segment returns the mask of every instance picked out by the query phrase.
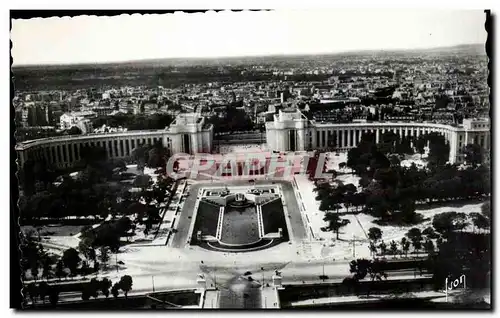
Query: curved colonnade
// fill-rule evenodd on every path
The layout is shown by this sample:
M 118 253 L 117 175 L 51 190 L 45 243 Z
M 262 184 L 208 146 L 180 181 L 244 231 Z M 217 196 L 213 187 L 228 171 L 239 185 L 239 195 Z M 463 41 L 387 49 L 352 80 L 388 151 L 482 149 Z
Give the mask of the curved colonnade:
M 271 122 L 266 122 L 266 136 L 268 147 L 273 150 L 280 151 L 301 151 L 313 149 L 323 149 L 332 148 L 342 152 L 351 148 L 356 147 L 364 133 L 374 133 L 376 143 L 381 140 L 382 134 L 390 131 L 396 134 L 401 138 L 410 137 L 416 137 L 434 132 L 443 136 L 450 146 L 450 163 L 461 162 L 460 150 L 467 144 L 478 144 L 486 150 L 490 150 L 490 128 L 488 119 L 476 120 L 466 119 L 463 124 L 454 126 L 428 122 L 364 122 L 342 123 L 319 123 L 307 120 L 303 114 L 298 111 L 291 112 L 280 111 Z
M 274 121 L 266 122 L 266 137 L 268 148 L 275 151 L 301 151 L 313 149 L 333 149 L 343 151 L 356 147 L 364 133 L 373 133 L 377 143 L 381 140 L 382 134 L 390 131 L 402 138 L 412 136 L 416 137 L 434 132 L 443 135 L 450 146 L 450 163 L 461 162 L 460 149 L 469 144 L 478 144 L 486 150 L 490 149 L 490 127 L 488 119 L 478 120 L 466 119 L 462 125 L 456 126 L 424 122 L 392 122 L 334 123 L 319 123 L 307 120 L 300 111 L 289 112 L 281 111 L 274 116 Z M 144 144 L 152 145 L 157 142 L 161 142 L 171 153 L 183 153 L 210 152 L 212 148 L 213 138 L 213 126 L 203 126 L 203 118 L 198 124 L 191 127 L 181 122 L 172 125 L 168 128 L 163 130 L 133 131 L 110 133 L 55 137 L 26 141 L 16 145 L 16 150 L 18 157 L 18 163 L 21 167 L 28 159 L 44 159 L 49 163 L 59 168 L 69 168 L 81 159 L 80 152 L 83 146 L 99 146 L 105 148 L 110 159 L 127 158 L 137 146 Z
M 39 160 L 44 159 L 48 163 L 58 168 L 70 168 L 81 159 L 81 149 L 85 146 L 97 146 L 102 147 L 106 150 L 108 159 L 116 159 L 125 158 L 131 155 L 133 150 L 143 144 L 152 145 L 159 142 L 172 153 L 187 153 L 192 154 L 200 152 L 211 152 L 213 140 L 213 125 L 205 123 L 205 118 L 196 113 L 180 114 L 169 126 L 161 130 L 146 130 L 66 136 L 54 137 L 26 141 L 17 144 L 16 149 L 19 168 L 28 160 Z
M 58 168 L 66 168 L 70 167 L 81 159 L 81 151 L 84 146 L 96 146 L 105 148 L 109 159 L 116 159 L 125 158 L 131 155 L 133 150 L 139 146 L 145 144 L 152 145 L 160 141 L 168 148 L 171 149 L 172 141 L 168 136 L 164 136 L 162 130 L 159 131 L 134 131 L 115 133 L 92 134 L 77 136 L 65 136 L 39 139 L 27 141 L 16 145 L 16 149 L 18 156 L 18 163 L 21 167 L 28 159 L 39 160 L 43 159 Z

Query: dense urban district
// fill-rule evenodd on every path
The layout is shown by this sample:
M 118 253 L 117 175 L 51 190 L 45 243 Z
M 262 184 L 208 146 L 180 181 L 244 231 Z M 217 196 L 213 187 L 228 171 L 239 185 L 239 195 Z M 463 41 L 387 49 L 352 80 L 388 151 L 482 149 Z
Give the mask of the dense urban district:
M 240 58 L 151 60 L 114 64 L 13 67 L 14 100 L 19 190 L 20 254 L 25 309 L 76 308 L 107 309 L 154 308 L 490 308 L 491 247 L 490 110 L 487 57 L 482 46 L 466 45 L 448 48 L 399 52 L 373 51 L 329 55 Z M 263 158 L 256 169 L 249 159 Z

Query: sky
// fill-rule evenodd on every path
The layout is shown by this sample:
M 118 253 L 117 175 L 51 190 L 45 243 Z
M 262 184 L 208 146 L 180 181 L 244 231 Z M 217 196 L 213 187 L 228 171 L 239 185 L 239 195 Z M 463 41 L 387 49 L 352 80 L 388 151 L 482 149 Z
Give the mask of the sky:
M 40 64 L 62 64 L 115 62 L 145 59 L 183 57 L 188 58 L 201 57 L 248 56 L 292 54 L 306 54 L 329 53 L 369 50 L 411 49 L 441 47 L 465 44 L 485 43 L 487 36 L 484 26 L 485 16 L 482 10 L 470 11 L 446 11 L 414 9 L 394 10 L 317 9 L 313 10 L 288 10 L 241 12 L 213 12 L 189 14 L 181 12 L 159 15 L 124 15 L 112 17 L 87 16 L 20 20 L 13 20 L 11 33 L 13 65 Z

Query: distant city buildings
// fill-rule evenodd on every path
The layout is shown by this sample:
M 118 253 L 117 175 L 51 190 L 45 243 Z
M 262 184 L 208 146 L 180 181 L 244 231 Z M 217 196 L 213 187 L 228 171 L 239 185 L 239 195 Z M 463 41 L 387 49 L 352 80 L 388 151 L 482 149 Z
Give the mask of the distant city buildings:
M 60 129 L 69 129 L 74 126 L 78 127 L 83 133 L 88 133 L 92 131 L 92 123 L 90 119 L 97 118 L 97 113 L 90 111 L 85 111 L 83 112 L 75 112 L 67 113 L 63 114 L 60 118 Z
M 299 62 L 293 61 L 268 62 L 243 68 L 239 66 L 221 65 L 211 69 L 214 73 L 204 81 L 181 81 L 175 85 L 125 86 L 68 90 L 18 91 L 13 100 L 16 124 L 20 127 L 52 127 L 65 130 L 75 127 L 80 128 L 83 134 L 131 133 L 126 126 L 111 127 L 104 125 L 109 119 L 136 116 L 147 119 L 157 114 L 171 115 L 178 118 L 166 131 L 190 127 L 189 116 L 204 118 L 205 124 L 214 119 L 225 120 L 229 108 L 245 113 L 256 130 L 266 127 L 267 141 L 272 149 L 281 150 L 314 149 L 326 147 L 315 131 L 337 131 L 337 127 L 364 125 L 374 130 L 395 122 L 400 126 L 420 130 L 442 124 L 450 140 L 460 147 L 460 140 L 455 142 L 452 135 L 456 132 L 481 130 L 485 127 L 468 127 L 468 120 L 476 121 L 489 116 L 489 89 L 487 85 L 487 60 L 480 57 L 414 54 L 389 54 L 382 56 L 352 56 L 316 58 L 305 58 Z M 279 131 L 290 122 L 303 122 L 306 135 L 298 134 L 290 147 L 289 132 Z M 201 140 L 207 138 L 206 131 L 191 141 L 188 148 L 183 142 L 171 140 L 172 150 L 195 149 L 204 144 Z M 290 109 L 300 112 L 299 119 L 282 119 L 291 115 Z M 172 68 L 170 75 L 175 76 L 184 70 L 180 67 Z M 233 81 L 229 75 L 235 69 L 239 69 Z M 92 124 L 97 118 L 99 123 L 95 130 Z M 351 136 L 351 147 L 356 137 Z M 345 140 L 342 149 L 349 143 Z M 230 128 L 239 123 L 231 123 Z

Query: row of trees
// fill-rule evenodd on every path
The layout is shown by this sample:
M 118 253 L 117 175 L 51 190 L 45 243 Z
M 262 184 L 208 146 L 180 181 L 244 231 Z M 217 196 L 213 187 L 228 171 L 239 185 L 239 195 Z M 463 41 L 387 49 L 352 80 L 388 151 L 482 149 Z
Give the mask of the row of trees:
M 248 115 L 243 109 L 237 108 L 238 102 L 231 104 L 227 105 L 224 111 L 222 116 L 214 115 L 208 118 L 206 122 L 213 124 L 215 133 L 220 133 L 238 131 L 249 131 L 254 129 L 254 125 L 251 119 Z
M 87 229 L 82 231 L 82 237 L 78 249 L 70 248 L 64 251 L 61 257 L 53 256 L 49 255 L 40 242 L 40 239 L 33 232 L 29 232 L 23 235 L 23 239 L 20 247 L 22 255 L 21 262 L 21 267 L 23 271 L 24 280 L 26 280 L 26 271 L 30 270 L 32 279 L 36 282 L 39 278 L 47 280 L 54 278 L 62 279 L 68 276 L 73 276 L 80 275 L 85 276 L 99 271 L 101 264 L 106 268 L 110 258 L 110 252 L 118 253 L 119 239 L 114 237 L 114 233 L 126 232 L 131 226 L 131 221 L 127 218 L 123 218 L 110 225 L 101 226 L 98 230 Z M 89 266 L 92 261 L 93 267 Z
M 365 202 L 359 202 L 360 206 L 364 203 L 366 212 L 376 217 L 380 217 L 388 221 L 406 224 L 418 223 L 421 219 L 414 212 L 416 202 L 418 203 L 462 199 L 481 198 L 490 193 L 490 171 L 488 166 L 484 165 L 470 166 L 464 169 L 455 165 L 443 164 L 446 152 L 441 149 L 446 146 L 441 136 L 431 134 L 426 137 L 430 145 L 430 158 L 438 158 L 431 162 L 428 169 L 420 169 L 413 165 L 409 167 L 401 167 L 399 160 L 393 156 L 387 157 L 380 149 L 380 145 L 376 145 L 368 140 L 362 141 L 359 146 L 349 151 L 347 165 L 361 177 L 359 182 L 364 195 L 355 198 L 361 200 L 365 198 Z
M 116 298 L 119 296 L 120 290 L 123 291 L 125 298 L 127 298 L 130 291 L 132 289 L 133 281 L 132 277 L 129 275 L 125 275 L 120 278 L 120 280 L 114 284 L 108 279 L 104 277 L 100 282 L 98 279 L 94 278 L 91 279 L 90 283 L 86 284 L 82 292 L 82 300 L 88 300 L 92 297 L 96 300 L 98 297 L 100 292 L 107 298 L 109 297 L 110 291 L 114 298 Z
M 168 149 L 164 147 L 161 141 L 151 145 L 143 144 L 134 149 L 131 155 L 131 161 L 137 163 L 137 169 L 143 172 L 145 167 L 154 168 L 165 168 L 168 161 L 169 155 L 170 155 Z
M 447 239 L 455 233 L 463 230 L 472 224 L 474 234 L 477 230 L 482 233 L 488 229 L 491 223 L 490 216 L 491 210 L 489 201 L 481 206 L 481 213 L 475 212 L 469 214 L 453 212 L 455 211 L 441 213 L 434 216 L 432 222 L 432 227 L 428 227 L 422 231 L 418 228 L 411 228 L 400 241 L 401 250 L 398 249 L 398 243 L 393 240 L 387 245 L 382 239 L 383 232 L 379 228 L 375 227 L 370 228 L 367 234 L 370 241 L 370 252 L 376 256 L 379 249 L 381 256 L 389 254 L 394 255 L 403 254 L 407 255 L 411 245 L 417 253 L 423 249 L 427 254 L 432 255 L 435 251 L 435 247 L 439 248 Z
M 40 300 L 44 305 L 48 296 L 48 300 L 52 306 L 56 306 L 59 300 L 60 291 L 57 285 L 50 285 L 46 282 L 41 282 L 39 283 L 31 283 L 25 286 L 22 292 L 25 299 L 30 299 L 34 308 Z
M 171 178 L 159 176 L 157 182 L 153 185 L 148 176 L 148 182 L 140 182 L 134 181 L 134 186 L 141 188 L 139 192 L 129 192 L 129 186 L 119 182 L 112 182 L 116 176 L 121 176 L 121 172 L 125 166 L 107 162 L 104 155 L 98 147 L 82 149 L 86 168 L 75 178 L 66 175 L 61 178 L 59 184 L 52 186 L 45 191 L 40 192 L 28 197 L 22 197 L 19 203 L 21 214 L 21 220 L 23 224 L 33 224 L 39 222 L 65 221 L 69 216 L 84 217 L 92 216 L 96 219 L 103 219 L 111 215 L 111 220 L 94 229 L 90 228 L 83 229 L 79 249 L 87 259 L 82 262 L 75 249 L 64 252 L 68 255 L 66 262 L 61 260 L 57 265 L 50 256 L 42 253 L 43 247 L 39 244 L 40 232 L 38 234 L 38 243 L 32 240 L 33 234 L 28 239 L 21 237 L 24 252 L 22 258 L 22 267 L 24 271 L 30 269 L 35 279 L 39 276 L 39 271 L 43 268 L 42 279 L 50 276 L 65 277 L 65 269 L 69 270 L 71 275 L 81 274 L 85 275 L 92 272 L 88 260 L 93 262 L 93 272 L 98 271 L 99 265 L 95 256 L 95 250 L 101 248 L 102 263 L 106 264 L 108 258 L 107 251 L 117 252 L 121 244 L 121 237 L 133 235 L 137 224 L 145 224 L 146 236 L 155 224 L 161 220 L 159 213 L 160 205 L 171 196 L 174 182 Z M 114 219 L 118 214 L 125 215 L 119 219 Z M 126 216 L 134 216 L 134 223 Z
M 424 135 L 416 136 L 408 136 L 402 137 L 391 131 L 383 133 L 380 137 L 380 141 L 376 143 L 375 133 L 364 133 L 359 144 L 348 152 L 348 159 L 347 166 L 353 169 L 358 174 L 366 174 L 371 175 L 369 171 L 373 172 L 373 164 L 383 164 L 384 159 L 380 155 L 388 156 L 395 154 L 401 155 L 418 153 L 422 155 L 425 151 L 426 146 L 429 145 L 429 155 L 428 159 L 430 164 L 443 165 L 448 161 L 450 148 L 443 136 L 435 132 Z M 377 161 L 372 162 L 373 158 Z M 368 166 L 372 169 L 367 169 Z
M 367 277 L 371 278 L 370 279 L 370 284 L 373 285 L 377 281 L 387 280 L 388 275 L 384 270 L 386 262 L 382 260 L 375 259 L 373 260 L 361 259 L 357 259 L 350 262 L 350 271 L 353 275 L 344 279 L 342 283 L 344 285 L 354 289 L 356 292 L 359 282 Z M 370 288 L 367 288 L 367 296 L 369 296 Z
M 382 231 L 378 228 L 374 227 L 369 229 L 368 234 L 370 241 L 369 249 L 372 256 L 381 255 L 381 256 L 388 255 L 405 255 L 406 258 L 412 245 L 417 255 L 420 250 L 424 249 L 428 253 L 433 253 L 435 249 L 434 244 L 432 240 L 436 238 L 434 231 L 431 227 L 428 228 L 421 233 L 418 228 L 414 228 L 408 231 L 405 236 L 398 242 L 391 240 L 387 245 L 382 239 Z M 424 239 L 423 234 L 427 237 Z
M 83 283 L 82 295 L 81 296 L 82 300 L 88 300 L 91 298 L 97 299 L 101 293 L 107 299 L 111 293 L 116 299 L 122 290 L 126 299 L 128 297 L 128 293 L 132 290 L 133 280 L 130 275 L 125 275 L 120 278 L 120 280 L 114 284 L 107 277 L 100 280 L 96 278 L 92 278 L 89 283 Z M 55 307 L 59 301 L 61 291 L 59 286 L 55 284 L 50 285 L 46 282 L 41 282 L 37 283 L 33 282 L 23 287 L 23 294 L 26 299 L 30 299 L 33 307 L 34 307 L 40 302 L 45 305 L 47 296 L 51 305 Z
M 412 244 L 416 252 L 423 248 L 428 255 L 424 263 L 417 266 L 423 266 L 433 274 L 434 288 L 441 291 L 443 282 L 448 277 L 458 277 L 463 274 L 467 275 L 467 288 L 483 288 L 488 287 L 491 274 L 490 232 L 461 232 L 468 224 L 469 220 L 477 228 L 481 230 L 486 228 L 491 221 L 491 209 L 490 202 L 485 202 L 481 208 L 481 213 L 470 213 L 467 217 L 464 213 L 450 212 L 442 213 L 434 216 L 431 227 L 421 230 L 417 228 L 410 229 L 401 240 L 400 244 L 403 252 L 407 255 L 409 249 Z M 387 275 L 384 270 L 386 261 L 377 259 L 370 260 L 358 259 L 350 262 L 350 271 L 353 275 L 344 279 L 343 284 L 352 287 L 356 290 L 359 281 L 370 276 L 371 284 L 384 279 Z M 369 228 L 368 235 L 370 242 L 370 249 L 374 255 L 380 248 L 380 254 L 384 255 L 388 253 L 395 255 L 398 253 L 398 243 L 393 240 L 388 247 L 382 239 L 382 231 L 378 228 Z M 371 287 L 367 288 L 367 295 L 369 295 Z M 439 251 L 435 251 L 436 245 Z
M 34 232 L 27 232 L 21 234 L 21 242 L 20 246 L 21 256 L 20 263 L 23 275 L 25 281 L 28 269 L 33 280 L 43 279 L 47 280 L 56 277 L 60 279 L 68 276 L 67 269 L 72 277 L 79 274 L 84 276 L 98 271 L 100 267 L 96 257 L 95 250 L 92 258 L 89 253 L 87 259 L 82 261 L 78 251 L 74 248 L 70 248 L 64 251 L 62 257 L 58 258 L 57 256 L 51 255 L 47 252 L 41 243 L 40 238 L 35 235 Z M 108 250 L 101 251 L 100 260 L 105 264 L 109 259 Z M 87 260 L 94 261 L 93 267 L 90 266 Z
M 321 201 L 319 208 L 322 211 L 326 211 L 323 220 L 329 224 L 321 230 L 327 231 L 335 231 L 338 240 L 339 236 L 339 230 L 351 222 L 349 220 L 340 218 L 337 211 L 341 208 L 340 203 L 343 203 L 348 210 L 348 206 L 357 206 L 359 199 L 355 194 L 357 190 L 353 184 L 349 184 L 345 185 L 341 184 L 337 187 L 333 187 L 328 183 L 322 183 L 316 187 L 317 195 L 316 199 Z M 333 213 L 334 209 L 337 213 Z
M 411 266 L 417 266 L 421 271 L 425 268 L 428 272 L 432 273 L 432 279 L 435 290 L 442 290 L 445 279 L 451 277 L 456 278 L 466 274 L 467 280 L 467 288 L 471 290 L 489 288 L 491 273 L 491 265 L 490 234 L 467 233 L 455 232 L 446 239 L 439 243 L 439 252 L 435 253 L 432 247 L 426 247 L 429 250 L 427 258 L 419 264 L 408 264 Z M 342 284 L 348 287 L 353 288 L 356 293 L 360 280 L 369 277 L 371 284 L 366 290 L 368 297 L 373 285 L 377 282 L 387 278 L 388 276 L 384 269 L 387 263 L 383 260 L 375 259 L 371 260 L 361 259 L 357 259 L 350 262 L 350 271 L 353 275 L 344 279 Z M 404 239 L 406 247 L 409 245 L 408 240 Z M 432 241 L 428 239 L 429 245 L 432 246 Z
M 146 191 L 150 184 L 137 184 L 137 187 L 144 188 L 142 192 L 134 196 L 128 191 L 128 185 L 118 182 L 109 183 L 109 181 L 119 181 L 124 177 L 131 177 L 124 173 L 120 173 L 126 169 L 125 162 L 117 160 L 111 161 L 106 160 L 106 155 L 102 148 L 96 147 L 88 148 L 84 147 L 81 152 L 85 155 L 81 163 L 86 167 L 74 178 L 64 174 L 59 184 L 53 185 L 52 176 L 44 176 L 48 173 L 42 165 L 37 165 L 37 170 L 49 185 L 45 191 L 41 191 L 31 196 L 25 196 L 20 199 L 19 205 L 21 212 L 21 218 L 26 222 L 44 217 L 60 219 L 69 216 L 84 216 L 106 217 L 110 214 L 116 214 L 118 210 L 126 208 L 125 204 L 132 204 L 134 200 L 143 197 L 148 201 L 155 200 L 159 203 L 163 202 L 173 182 L 172 179 L 162 177 L 152 190 Z M 164 157 L 156 153 L 159 148 L 154 148 L 145 153 L 150 153 L 149 161 L 165 161 Z
M 166 114 L 143 115 L 129 114 L 117 114 L 113 116 L 104 117 L 100 117 L 93 120 L 93 127 L 100 127 L 104 125 L 112 127 L 124 127 L 130 130 L 142 130 L 159 129 L 163 129 L 171 124 L 174 118 L 170 115 Z
M 31 277 L 35 282 L 40 278 L 44 280 L 55 278 L 60 280 L 68 276 L 73 276 L 80 275 L 84 277 L 99 271 L 101 264 L 106 268 L 110 258 L 110 251 L 117 252 L 117 247 L 113 250 L 104 245 L 98 247 L 97 244 L 89 244 L 89 240 L 86 236 L 79 244 L 78 249 L 70 248 L 66 249 L 58 260 L 56 256 L 49 256 L 40 243 L 35 249 L 25 246 L 33 243 L 25 244 L 21 244 L 23 256 L 21 260 L 21 267 L 23 270 L 24 281 L 26 278 L 26 271 L 30 269 Z
M 122 170 L 126 169 L 126 165 L 124 161 L 119 159 L 108 159 L 107 152 L 103 147 L 83 145 L 79 150 L 80 160 L 76 162 L 73 171 L 82 171 L 87 180 L 91 184 L 107 180 L 111 178 L 116 169 Z M 25 196 L 29 196 L 39 191 L 50 190 L 54 181 L 61 176 L 66 175 L 72 171 L 57 169 L 42 158 L 36 159 L 30 158 L 23 164 L 18 173 L 18 177 Z
M 25 276 L 27 270 L 30 270 L 31 274 L 35 280 L 40 276 L 43 278 L 50 278 L 52 275 L 54 260 L 46 251 L 40 241 L 40 237 L 35 235 L 34 231 L 27 231 L 27 233 L 21 232 L 21 238 L 19 247 L 21 253 L 20 264 L 23 276 Z

